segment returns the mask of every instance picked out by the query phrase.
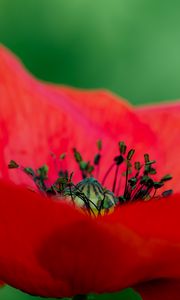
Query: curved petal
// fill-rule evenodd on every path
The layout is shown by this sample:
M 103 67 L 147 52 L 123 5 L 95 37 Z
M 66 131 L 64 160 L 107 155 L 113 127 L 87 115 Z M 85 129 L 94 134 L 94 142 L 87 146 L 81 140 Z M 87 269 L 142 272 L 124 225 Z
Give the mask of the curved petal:
M 168 200 L 145 202 L 141 205 L 134 205 L 124 206 L 115 213 L 106 217 L 94 219 L 86 216 L 64 203 L 42 198 L 36 193 L 0 182 L 0 203 L 1 207 L 0 216 L 1 237 L 0 258 L 0 278 L 12 286 L 32 294 L 51 297 L 62 297 L 93 292 L 99 293 L 117 291 L 130 286 L 135 286 L 140 283 L 153 279 L 165 278 L 180 279 L 180 254 L 179 213 L 180 205 L 179 196 L 171 196 Z M 138 218 L 145 220 L 141 227 L 137 223 Z M 153 228 L 150 230 L 150 218 L 152 223 L 154 217 Z
M 180 281 L 175 280 L 161 279 L 160 280 L 147 282 L 148 283 L 141 284 L 134 289 L 138 292 L 139 292 L 142 297 L 143 300 L 173 300 L 179 300 L 180 290 Z
M 180 193 L 175 195 L 162 199 L 145 202 L 139 202 L 129 205 L 125 205 L 108 218 L 112 223 L 119 222 L 126 227 L 130 229 L 140 237 L 146 241 L 148 247 L 152 246 L 151 250 L 154 249 L 154 256 L 151 256 L 147 259 L 152 260 L 152 271 L 151 279 L 164 278 L 179 279 L 180 275 L 180 234 L 179 229 Z M 157 265 L 153 265 L 155 261 Z
M 173 185 L 175 188 L 176 192 L 180 192 L 180 186 L 179 182 L 180 174 L 180 141 L 179 137 L 180 135 L 180 101 L 172 103 L 168 103 L 161 105 L 156 105 L 137 108 L 136 112 L 139 117 L 144 124 L 149 124 L 153 130 L 158 136 L 161 144 L 161 150 L 165 160 L 164 164 L 161 165 L 162 171 L 165 173 L 173 173 Z
M 113 227 L 97 221 L 80 213 L 66 204 L 48 199 L 42 198 L 37 194 L 22 188 L 22 189 L 0 182 L 0 204 L 1 208 L 0 213 L 1 240 L 0 255 L 0 278 L 8 284 L 20 289 L 31 294 L 53 297 L 62 297 L 85 293 L 109 291 L 122 288 L 132 282 L 137 282 L 137 272 L 138 257 L 135 261 L 136 256 L 135 252 L 133 257 L 133 261 L 126 263 L 126 267 L 118 264 L 123 260 L 119 255 L 120 251 L 117 238 L 117 233 L 113 233 Z M 136 245 L 140 242 L 131 234 L 131 241 L 129 247 L 135 251 Z M 128 248 L 121 249 L 121 255 L 128 255 Z M 115 260 L 118 266 L 117 270 L 113 267 Z M 128 236 L 124 236 L 123 239 L 128 240 Z M 118 278 L 118 281 L 116 275 L 122 275 Z M 127 232 L 125 228 L 123 235 Z
M 105 133 L 103 143 L 105 139 L 105 148 L 103 153 L 105 157 L 105 161 L 101 172 L 104 173 L 111 161 L 117 151 L 117 142 L 121 140 L 125 141 L 129 149 L 134 147 L 136 151 L 135 156 L 135 160 L 143 161 L 143 154 L 148 152 L 151 157 L 158 160 L 158 169 L 160 169 L 160 175 L 164 174 L 161 169 L 161 166 L 165 164 L 164 155 L 161 150 L 161 144 L 158 136 L 151 128 L 151 124 L 144 124 L 136 114 L 133 107 L 126 101 L 107 91 L 86 91 L 73 88 L 54 85 L 49 85 L 48 88 L 51 92 L 54 91 L 60 96 L 64 94 L 68 95 L 72 106 L 74 106 L 83 113 L 84 116 L 97 126 L 95 127 Z M 111 140 L 106 143 L 106 138 L 110 136 Z
M 119 222 L 127 228 L 132 231 L 144 240 L 142 251 L 142 261 L 144 261 L 144 267 L 146 270 L 147 277 L 143 279 L 133 288 L 141 294 L 143 300 L 168 300 L 172 299 L 179 300 L 180 284 L 180 236 L 179 227 L 180 195 L 174 195 L 174 196 L 161 200 L 152 200 L 148 202 L 138 202 L 134 204 L 124 206 L 108 218 L 114 225 Z
M 91 124 L 69 105 L 67 97 L 58 97 L 55 94 L 48 92 L 43 84 L 37 81 L 26 72 L 14 56 L 8 52 L 5 48 L 1 47 L 0 52 L 0 91 L 1 95 L 0 108 L 0 118 L 1 164 L 2 176 L 5 177 L 13 176 L 12 171 L 10 175 L 6 165 L 10 159 L 14 159 L 20 162 L 24 165 L 30 165 L 33 167 L 46 163 L 53 167 L 53 162 L 50 155 L 51 151 L 59 154 L 72 148 L 72 145 L 76 145 L 82 144 L 82 149 L 86 152 L 94 140 L 100 133 L 96 132 Z M 86 143 L 82 143 L 88 131 L 89 138 Z M 12 179 L 17 180 L 17 174 Z
M 163 161 L 163 157 L 160 153 L 160 147 L 157 135 L 153 133 L 149 126 L 141 123 L 131 107 L 124 101 L 107 92 L 99 91 L 78 91 L 74 89 L 54 86 L 49 85 L 36 80 L 28 73 L 24 69 L 16 58 L 6 48 L 0 47 L 0 91 L 1 95 L 0 108 L 0 138 L 1 146 L 0 150 L 1 176 L 17 181 L 22 181 L 21 175 L 17 176 L 17 172 L 8 173 L 7 164 L 11 158 L 26 166 L 37 167 L 45 163 L 49 164 L 54 173 L 54 163 L 50 155 L 50 151 L 58 155 L 64 152 L 71 152 L 72 147 L 76 147 L 82 152 L 85 159 L 92 159 L 96 153 L 96 142 L 99 138 L 103 140 L 103 161 L 101 171 L 103 173 L 112 160 L 117 150 L 116 141 L 123 140 L 131 147 L 136 148 L 137 152 L 137 160 L 142 156 L 142 152 L 149 152 L 153 158 L 159 158 L 161 164 Z M 76 170 L 76 164 L 70 157 L 66 164 L 67 168 L 72 171 Z
M 41 248 L 43 240 L 55 230 L 62 229 L 66 227 L 68 223 L 73 224 L 76 220 L 80 221 L 84 217 L 66 205 L 60 204 L 40 197 L 35 193 L 28 191 L 25 189 L 19 189 L 1 182 L 0 185 L 1 213 L 1 220 L 0 224 L 2 231 L 0 257 L 0 278 L 11 285 L 32 294 L 47 296 L 49 295 L 54 296 L 67 295 L 71 293 L 71 287 L 68 286 L 68 280 L 61 278 L 54 280 L 50 273 L 44 268 L 40 264 L 38 260 L 38 249 Z

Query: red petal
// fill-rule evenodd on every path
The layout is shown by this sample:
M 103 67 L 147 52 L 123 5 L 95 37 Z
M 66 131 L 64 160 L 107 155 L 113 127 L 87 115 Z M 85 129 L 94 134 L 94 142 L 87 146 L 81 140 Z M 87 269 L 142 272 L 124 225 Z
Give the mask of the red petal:
M 112 159 L 117 151 L 117 141 L 124 140 L 128 147 L 136 149 L 135 159 L 142 161 L 144 153 L 148 152 L 151 157 L 158 160 L 160 167 L 164 162 L 164 156 L 161 152 L 161 145 L 159 142 L 158 136 L 151 128 L 151 124 L 144 124 L 144 122 L 140 122 L 133 108 L 124 100 L 107 91 L 86 91 L 63 87 L 52 86 L 48 88 L 52 91 L 56 89 L 57 93 L 61 96 L 63 92 L 67 94 L 70 100 L 72 106 L 76 106 L 78 110 L 82 111 L 84 116 L 88 119 L 92 121 L 96 128 L 101 130 L 104 134 L 103 144 L 105 143 L 105 148 L 103 153 L 105 157 L 105 161 L 103 163 L 102 173 L 103 175 L 112 161 Z M 110 136 L 111 140 L 106 143 L 106 138 Z
M 138 278 L 137 269 L 139 266 L 139 256 L 136 257 L 136 247 L 141 241 L 126 229 L 121 234 L 121 227 L 116 228 L 111 224 L 107 224 L 100 220 L 96 220 L 86 216 L 77 211 L 66 204 L 48 199 L 42 198 L 36 193 L 0 182 L 0 220 L 1 236 L 0 259 L 0 278 L 8 284 L 31 294 L 39 295 L 49 297 L 62 297 L 93 292 L 103 292 L 117 290 L 127 286 L 132 283 L 137 283 Z M 133 260 L 129 259 L 130 250 L 134 251 Z M 128 243 L 128 247 L 123 246 Z M 124 259 L 126 256 L 126 264 Z
M 101 91 L 78 91 L 74 89 L 47 85 L 36 80 L 26 72 L 14 56 L 5 48 L 1 47 L 0 52 L 0 85 L 1 90 L 0 113 L 0 138 L 1 146 L 0 150 L 1 172 L 3 177 L 10 177 L 15 181 L 23 179 L 17 177 L 17 172 L 9 171 L 7 167 L 8 162 L 12 159 L 26 166 L 37 167 L 45 163 L 49 164 L 54 173 L 53 161 L 50 155 L 50 150 L 58 155 L 64 152 L 70 152 L 72 147 L 76 147 L 82 152 L 85 159 L 92 159 L 97 150 L 95 144 L 97 140 L 101 138 L 104 146 L 103 155 L 104 159 L 101 170 L 103 174 L 112 160 L 113 156 L 117 150 L 116 141 L 123 140 L 131 147 L 135 147 L 137 151 L 137 159 L 142 158 L 142 152 L 149 152 L 153 158 L 158 158 L 162 163 L 163 159 L 158 138 L 151 130 L 148 125 L 143 125 L 135 114 L 130 106 L 122 100 L 109 93 Z M 69 158 L 67 166 L 70 171 L 74 171 L 77 167 L 73 159 Z
M 55 231 L 66 232 L 66 227 L 70 225 L 73 230 L 72 224 L 79 222 L 84 219 L 84 216 L 67 206 L 48 199 L 42 198 L 35 193 L 31 192 L 26 189 L 19 189 L 14 186 L 7 185 L 1 182 L 0 185 L 0 202 L 1 206 L 0 217 L 1 236 L 0 259 L 0 278 L 7 283 L 13 286 L 30 293 L 39 295 L 56 297 L 62 295 L 62 296 L 72 294 L 72 288 L 70 285 L 70 279 L 61 277 L 55 279 L 52 274 L 49 273 L 47 269 L 42 266 L 39 260 L 40 252 L 44 243 Z M 66 260 L 63 267 L 56 261 L 58 268 L 64 268 L 67 264 L 67 269 L 69 265 L 69 260 Z M 57 254 L 55 247 L 53 251 Z M 44 252 L 47 252 L 44 247 Z
M 162 200 L 157 200 L 146 202 L 138 202 L 134 204 L 124 206 L 111 216 L 108 216 L 109 221 L 113 223 L 120 223 L 143 239 L 144 242 L 139 250 L 139 254 L 142 255 L 142 261 L 144 264 L 144 269 L 146 272 L 146 278 L 142 279 L 140 283 L 135 288 L 141 295 L 144 300 L 171 300 L 169 299 L 177 300 L 179 299 L 180 291 L 180 236 L 179 227 L 180 195 L 175 195 Z M 141 263 L 139 264 L 139 274 L 142 272 Z
M 167 200 L 146 202 L 134 205 L 124 206 L 115 213 L 103 218 L 94 219 L 87 217 L 69 206 L 60 202 L 42 198 L 38 195 L 29 191 L 5 184 L 0 182 L 0 203 L 1 207 L 0 214 L 1 241 L 0 254 L 0 278 L 9 284 L 29 293 L 50 297 L 62 297 L 92 292 L 108 292 L 115 291 L 147 281 L 165 278 L 180 279 L 180 248 L 179 217 L 180 204 L 179 196 L 171 197 Z
M 107 217 L 112 223 L 119 222 L 123 225 L 131 230 L 146 241 L 147 250 L 148 249 L 155 252 L 150 253 L 148 258 L 150 265 L 152 262 L 151 279 L 162 278 L 173 278 L 180 279 L 180 234 L 179 230 L 180 222 L 179 216 L 180 206 L 180 195 L 178 194 L 170 197 L 164 198 L 161 200 L 152 200 L 148 202 L 139 202 L 129 205 L 125 205 L 122 207 L 112 215 Z
M 169 103 L 161 105 L 148 106 L 136 109 L 136 112 L 139 116 L 142 122 L 146 124 L 150 124 L 154 132 L 158 135 L 161 145 L 161 151 L 163 156 L 165 160 L 164 164 L 161 164 L 160 167 L 162 173 L 169 173 L 173 174 L 173 180 L 170 184 L 176 192 L 180 192 L 180 186 L 179 182 L 180 174 L 180 141 L 180 102 L 176 102 L 174 103 Z
M 160 279 L 160 280 L 149 282 L 142 284 L 134 288 L 138 291 L 142 297 L 143 300 L 179 300 L 180 296 L 180 281 L 164 279 Z
M 0 132 L 1 152 L 0 159 L 2 167 L 1 169 L 3 177 L 7 177 L 12 176 L 15 181 L 17 178 L 17 171 L 14 177 L 12 172 L 9 174 L 7 167 L 8 162 L 12 159 L 16 160 L 24 165 L 29 166 L 36 167 L 46 163 L 53 167 L 53 162 L 50 155 L 50 151 L 54 152 L 59 155 L 63 152 L 69 150 L 73 146 L 81 144 L 84 152 L 92 146 L 92 140 L 97 139 L 99 134 L 95 131 L 87 120 L 69 104 L 68 98 L 66 95 L 59 97 L 54 92 L 50 92 L 46 89 L 45 85 L 37 81 L 27 73 L 13 55 L 9 53 L 6 49 L 1 47 L 0 52 L 0 70 L 1 90 L 0 113 Z M 85 143 L 83 142 L 88 133 L 88 139 Z

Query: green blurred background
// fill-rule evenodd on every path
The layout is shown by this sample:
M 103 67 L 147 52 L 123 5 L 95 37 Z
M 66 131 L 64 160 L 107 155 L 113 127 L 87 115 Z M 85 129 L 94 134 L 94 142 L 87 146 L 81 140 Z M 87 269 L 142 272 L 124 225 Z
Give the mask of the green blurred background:
M 135 104 L 148 103 L 165 100 L 180 98 L 180 1 L 147 0 L 46 0 L 0 0 L 0 41 L 15 52 L 19 56 L 30 71 L 41 79 L 83 88 L 104 88 L 109 89 L 124 97 Z M 9 287 L 0 290 L 0 299 L 5 300 L 15 299 L 20 300 L 29 300 L 34 298 Z M 122 293 L 96 297 L 96 299 L 140 299 L 130 289 Z
M 74 0 L 0 0 L 0 40 L 20 56 L 27 67 L 38 77 L 45 80 L 87 88 L 107 88 L 135 103 L 153 102 L 180 98 L 180 0 L 174 0 Z

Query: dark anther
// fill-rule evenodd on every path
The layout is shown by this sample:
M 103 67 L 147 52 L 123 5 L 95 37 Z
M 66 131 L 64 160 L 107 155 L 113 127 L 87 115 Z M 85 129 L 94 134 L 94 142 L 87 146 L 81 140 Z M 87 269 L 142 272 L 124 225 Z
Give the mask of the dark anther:
M 128 180 L 128 181 L 131 187 L 135 186 L 137 182 L 137 178 L 135 177 L 133 177 Z
M 97 142 L 97 147 L 100 152 L 102 149 L 102 142 L 103 141 L 99 140 Z
M 164 176 L 161 178 L 162 183 L 163 182 L 168 181 L 172 179 L 172 176 L 168 174 Z
M 138 161 L 134 163 L 134 167 L 138 172 L 141 168 L 141 166 L 140 161 L 139 163 Z
M 25 169 L 24 167 L 24 171 L 27 175 L 34 176 L 35 176 L 35 173 L 33 169 L 28 167 L 26 167 Z
M 101 155 L 99 153 L 95 155 L 94 160 L 94 164 L 97 165 L 98 165 L 100 161 Z
M 163 198 L 164 197 L 167 197 L 171 195 L 173 192 L 173 190 L 171 189 L 169 190 L 167 190 L 162 193 Z
M 119 149 L 121 154 L 124 155 L 126 152 L 127 147 L 123 141 L 119 142 Z
M 46 180 L 48 177 L 48 166 L 44 165 L 43 166 L 37 169 L 37 174 L 38 174 L 40 179 L 42 180 Z
M 134 155 L 135 151 L 136 150 L 132 149 L 128 152 L 127 156 L 127 160 L 131 161 L 129 160 L 131 160 L 133 155 Z
M 165 185 L 165 183 L 173 178 L 168 173 L 159 180 L 153 178 L 156 173 L 156 169 L 154 168 L 155 160 L 150 160 L 148 152 L 144 154 L 144 163 L 139 161 L 133 162 L 132 158 L 135 152 L 135 149 L 130 149 L 126 155 L 127 148 L 126 144 L 122 141 L 118 143 L 120 155 L 115 156 L 112 163 L 102 177 L 101 183 L 99 182 L 100 166 L 102 155 L 102 142 L 100 139 L 97 143 L 98 152 L 94 157 L 93 162 L 84 160 L 81 154 L 73 147 L 74 158 L 78 165 L 83 180 L 76 184 L 72 180 L 73 174 L 62 168 L 57 168 L 57 165 L 55 165 L 58 174 L 57 178 L 53 184 L 50 184 L 48 180 L 48 167 L 45 165 L 35 170 L 29 167 L 24 167 L 11 160 L 7 166 L 11 169 L 17 168 L 25 173 L 32 179 L 39 190 L 44 195 L 61 199 L 66 197 L 75 205 L 81 205 L 80 207 L 91 215 L 95 216 L 104 213 L 108 213 L 112 206 L 121 205 L 125 203 L 142 200 L 149 200 L 153 198 L 159 198 L 166 197 L 172 194 L 172 190 L 170 189 L 163 192 L 160 196 L 155 194 Z M 113 184 L 112 185 L 111 191 L 106 188 L 105 184 L 109 176 Z M 60 160 L 67 159 L 64 153 L 59 156 Z M 51 155 L 56 158 L 54 154 Z M 55 159 L 55 164 L 57 164 Z
M 144 154 L 145 165 L 146 164 L 149 162 L 149 154 L 145 153 L 147 154 Z
M 119 196 L 118 199 L 120 203 L 121 204 L 122 204 L 126 203 L 126 198 L 122 196 Z
M 161 182 L 154 182 L 154 188 L 157 189 L 158 189 L 164 186 L 164 183 L 160 181 Z
M 66 156 L 66 155 L 67 154 L 63 153 L 58 157 L 62 160 L 64 160 Z
M 82 157 L 80 153 L 75 149 L 77 148 L 73 148 L 74 155 L 75 159 L 78 163 L 82 161 Z
M 124 160 L 123 156 L 121 155 L 117 156 L 114 158 L 114 160 L 116 163 L 116 165 L 120 165 Z
M 19 168 L 19 165 L 13 160 L 11 160 L 8 165 L 8 168 L 11 169 L 15 168 Z

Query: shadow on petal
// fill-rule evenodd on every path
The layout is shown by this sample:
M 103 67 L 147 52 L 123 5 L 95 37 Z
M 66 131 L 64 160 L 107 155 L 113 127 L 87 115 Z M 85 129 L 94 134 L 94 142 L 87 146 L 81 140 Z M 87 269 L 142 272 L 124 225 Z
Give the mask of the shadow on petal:
M 141 296 L 143 300 L 179 300 L 180 298 L 180 281 L 174 280 L 164 279 L 160 279 L 158 280 L 153 280 L 146 283 L 143 283 L 134 287 L 134 288 Z

